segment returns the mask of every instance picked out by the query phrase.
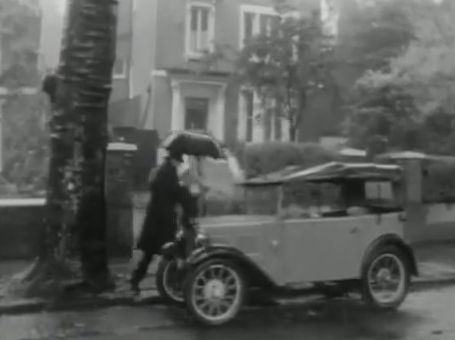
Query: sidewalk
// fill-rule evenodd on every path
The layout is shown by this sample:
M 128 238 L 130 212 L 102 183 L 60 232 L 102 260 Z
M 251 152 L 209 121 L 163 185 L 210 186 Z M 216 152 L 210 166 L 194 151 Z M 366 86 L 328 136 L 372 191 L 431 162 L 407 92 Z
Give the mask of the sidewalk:
M 443 243 L 422 244 L 413 246 L 414 253 L 417 259 L 420 276 L 415 279 L 415 283 L 429 284 L 434 283 L 440 283 L 445 281 L 454 282 L 455 284 L 455 242 L 449 242 Z
M 141 285 L 142 292 L 139 299 L 133 297 L 129 290 L 128 279 L 132 266 L 132 262 L 111 262 L 111 269 L 116 278 L 117 286 L 115 292 L 105 293 L 95 297 L 78 298 L 77 300 L 52 302 L 37 299 L 17 300 L 8 300 L 1 294 L 1 286 L 8 277 L 26 268 L 28 263 L 21 261 L 11 261 L 9 262 L 0 262 L 0 314 L 16 314 L 38 312 L 45 310 L 67 310 L 90 309 L 117 306 L 131 306 L 156 304 L 164 304 L 157 294 L 154 279 L 154 272 L 157 268 L 151 268 L 148 276 Z M 418 263 L 420 276 L 413 280 L 412 290 L 421 290 L 445 284 L 455 284 L 455 243 L 447 243 L 443 244 L 423 244 L 414 246 L 414 250 Z

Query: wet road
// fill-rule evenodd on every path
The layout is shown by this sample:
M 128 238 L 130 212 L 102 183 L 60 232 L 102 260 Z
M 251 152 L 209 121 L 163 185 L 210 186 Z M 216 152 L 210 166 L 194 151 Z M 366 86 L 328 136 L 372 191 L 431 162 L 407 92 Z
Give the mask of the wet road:
M 396 339 L 421 340 L 455 340 L 455 287 L 447 287 L 427 291 L 411 293 L 400 311 L 391 313 L 380 313 L 371 311 L 353 300 L 342 300 L 327 302 L 315 302 L 304 305 L 297 305 L 279 309 L 275 308 L 255 309 L 245 311 L 234 324 L 220 328 L 208 329 L 197 328 L 189 322 L 184 311 L 174 308 L 152 306 L 148 307 L 116 308 L 87 312 L 46 313 L 34 315 L 10 316 L 0 316 L 0 339 L 5 340 L 83 339 L 88 340 L 141 340 L 149 339 L 172 340 L 241 340 L 260 338 L 264 340 L 289 339 L 342 340 L 346 339 L 365 340 L 392 340 Z

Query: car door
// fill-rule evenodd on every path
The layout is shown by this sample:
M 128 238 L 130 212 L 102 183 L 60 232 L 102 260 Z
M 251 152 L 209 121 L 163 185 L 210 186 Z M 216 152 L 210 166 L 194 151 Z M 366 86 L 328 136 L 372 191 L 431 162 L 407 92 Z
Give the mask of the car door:
M 283 242 L 284 250 L 283 265 L 284 277 L 288 284 L 303 282 L 327 281 L 354 278 L 358 276 L 363 251 L 362 242 L 363 225 L 370 223 L 367 217 L 360 216 L 358 217 L 344 217 L 309 219 L 289 219 L 283 221 Z

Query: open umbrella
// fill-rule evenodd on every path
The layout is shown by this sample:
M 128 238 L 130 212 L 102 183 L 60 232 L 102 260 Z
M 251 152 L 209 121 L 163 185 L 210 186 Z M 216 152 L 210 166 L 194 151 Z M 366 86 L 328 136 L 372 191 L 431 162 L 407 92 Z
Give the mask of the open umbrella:
M 183 154 L 202 157 L 210 157 L 216 159 L 225 158 L 225 156 L 221 145 L 211 136 L 207 134 L 189 131 L 179 131 L 177 132 L 173 132 L 166 137 L 161 144 L 161 147 L 166 149 L 170 152 Z

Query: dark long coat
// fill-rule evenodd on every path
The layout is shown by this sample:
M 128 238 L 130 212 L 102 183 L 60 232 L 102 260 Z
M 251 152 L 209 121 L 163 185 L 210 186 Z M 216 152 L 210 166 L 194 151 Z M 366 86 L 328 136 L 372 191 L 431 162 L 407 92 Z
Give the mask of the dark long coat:
M 158 169 L 150 184 L 150 197 L 140 237 L 138 241 L 137 248 L 146 252 L 150 252 L 154 254 L 158 254 L 165 243 L 172 241 L 175 237 L 178 225 L 177 220 L 176 206 L 182 201 L 182 192 L 183 188 L 180 186 L 176 167 L 172 165 L 170 161 L 166 160 Z

